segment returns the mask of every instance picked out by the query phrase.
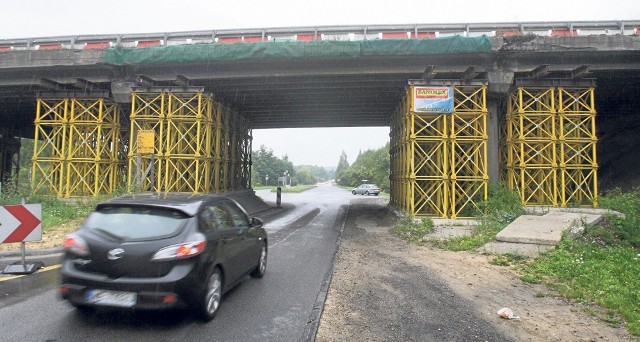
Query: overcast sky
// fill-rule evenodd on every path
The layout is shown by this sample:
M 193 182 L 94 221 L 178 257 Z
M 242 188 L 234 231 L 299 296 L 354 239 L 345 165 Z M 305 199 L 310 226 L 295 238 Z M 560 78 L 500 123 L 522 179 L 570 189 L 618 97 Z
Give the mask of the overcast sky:
M 0 13 L 0 39 L 69 35 L 156 32 L 325 25 L 355 25 L 437 23 L 464 23 L 538 21 L 640 20 L 640 7 L 637 0 L 619 0 L 615 1 L 593 0 L 568 1 L 564 0 L 541 0 L 531 1 L 509 0 L 487 1 L 433 1 L 423 0 L 387 1 L 369 0 L 359 1 L 337 0 L 308 1 L 280 0 L 255 1 L 241 0 L 218 1 L 190 0 L 29 0 L 15 1 L 3 1 Z M 362 129 L 310 129 L 254 131 L 254 150 L 262 144 L 272 148 L 277 156 L 288 155 L 295 165 L 305 164 L 335 166 L 343 149 L 352 164 L 359 151 L 382 147 L 389 139 L 389 127 L 379 128 L 366 128 L 368 134 L 362 134 Z

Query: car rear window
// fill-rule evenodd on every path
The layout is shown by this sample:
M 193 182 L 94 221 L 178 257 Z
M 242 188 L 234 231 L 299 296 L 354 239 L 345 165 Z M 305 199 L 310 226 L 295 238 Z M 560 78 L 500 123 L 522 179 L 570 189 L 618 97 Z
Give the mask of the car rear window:
M 161 208 L 118 206 L 101 208 L 90 215 L 85 224 L 86 229 L 94 231 L 98 234 L 121 240 L 138 240 L 151 239 L 174 235 L 180 230 L 183 224 L 189 217 L 181 212 L 173 210 Z

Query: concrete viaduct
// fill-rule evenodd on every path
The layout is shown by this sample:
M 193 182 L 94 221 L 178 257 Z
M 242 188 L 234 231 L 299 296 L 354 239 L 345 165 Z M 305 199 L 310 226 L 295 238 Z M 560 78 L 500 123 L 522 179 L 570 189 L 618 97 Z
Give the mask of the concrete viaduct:
M 71 109 L 74 99 L 99 99 L 118 107 L 119 125 L 127 133 L 116 138 L 124 149 L 113 154 L 130 161 L 105 163 L 121 170 L 129 167 L 129 178 L 135 178 L 130 169 L 145 169 L 151 164 L 184 180 L 185 170 L 200 167 L 186 164 L 169 166 L 170 152 L 213 160 L 193 186 L 175 188 L 169 176 L 157 188 L 185 191 L 220 191 L 250 188 L 250 129 L 277 128 L 391 126 L 392 148 L 392 201 L 413 213 L 449 217 L 463 216 L 465 204 L 455 201 L 455 186 L 444 192 L 436 186 L 414 183 L 431 181 L 434 172 L 440 181 L 456 180 L 436 165 L 418 171 L 418 164 L 451 159 L 431 149 L 431 138 L 421 138 L 425 127 L 436 127 L 437 120 L 415 114 L 410 92 L 416 87 L 453 87 L 460 98 L 455 100 L 469 112 L 480 113 L 478 117 L 458 116 L 469 128 L 473 124 L 483 152 L 463 154 L 470 164 L 459 167 L 487 171 L 458 175 L 460 180 L 473 173 L 483 186 L 461 189 L 457 197 L 468 197 L 468 203 L 480 199 L 488 181 L 512 177 L 519 192 L 546 187 L 546 179 L 527 184 L 530 169 L 558 168 L 551 177 L 557 179 L 540 201 L 549 205 L 586 204 L 581 200 L 553 200 L 554 192 L 568 185 L 560 175 L 570 161 L 561 160 L 561 154 L 568 155 L 561 143 L 564 117 L 575 127 L 594 124 L 580 139 L 592 140 L 593 146 L 570 147 L 576 155 L 591 153 L 593 157 L 574 168 L 591 170 L 600 179 L 577 182 L 574 187 L 581 190 L 589 183 L 586 205 L 597 205 L 598 189 L 638 184 L 638 142 L 640 91 L 640 21 L 600 21 L 567 23 L 553 22 L 311 27 L 205 31 L 171 33 L 58 37 L 0 40 L 0 126 L 2 130 L 2 170 L 3 182 L 15 171 L 16 136 L 43 140 L 72 139 L 71 133 L 56 133 L 57 125 L 70 125 L 68 117 L 47 120 L 45 108 L 51 113 L 58 111 L 62 98 Z M 158 128 L 149 123 L 144 109 L 155 106 L 153 94 L 199 94 L 198 127 L 211 127 L 190 137 L 197 140 L 218 139 L 219 147 L 199 145 L 188 151 L 156 147 L 157 160 L 135 160 L 137 131 L 152 131 Z M 574 102 L 587 101 L 584 117 L 577 123 L 569 117 L 580 112 L 555 102 L 542 111 L 554 120 L 547 132 L 545 118 L 529 119 L 540 113 L 547 89 L 552 91 L 548 101 L 562 101 L 561 92 L 575 97 Z M 43 185 L 63 198 L 70 195 L 57 187 L 70 186 L 74 178 L 41 171 L 45 179 L 60 178 L 60 182 Z M 458 143 L 471 137 L 454 131 L 457 123 L 451 118 L 452 131 L 440 137 L 451 140 L 449 154 L 454 155 L 456 148 L 475 148 Z M 540 129 L 553 146 L 553 152 L 525 141 L 528 135 L 540 137 Z M 196 126 L 176 115 L 180 123 L 174 131 L 194 132 Z M 534 154 L 553 160 L 546 164 L 526 158 L 525 144 Z M 479 88 L 482 94 L 477 107 L 470 108 L 462 102 L 475 96 Z M 190 109 L 194 97 L 185 95 L 173 100 Z M 45 158 L 47 170 L 57 167 L 36 151 L 33 160 Z M 156 133 L 155 139 L 171 139 L 167 130 Z M 402 121 L 413 114 L 425 124 Z M 76 138 L 96 134 L 86 130 L 76 134 Z M 60 142 L 71 153 L 73 142 Z M 58 161 L 74 159 L 68 155 L 56 157 Z M 84 161 L 99 160 L 99 152 Z M 527 106 L 527 95 L 537 107 Z M 522 196 L 525 203 L 539 200 Z M 103 191 L 96 185 L 90 195 Z M 227 181 L 231 174 L 241 178 Z M 243 124 L 233 124 L 240 117 Z

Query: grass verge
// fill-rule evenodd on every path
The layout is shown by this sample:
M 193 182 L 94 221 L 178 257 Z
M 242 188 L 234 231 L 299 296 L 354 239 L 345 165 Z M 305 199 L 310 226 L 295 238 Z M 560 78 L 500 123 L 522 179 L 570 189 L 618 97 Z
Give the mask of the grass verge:
M 399 221 L 396 225 L 394 229 L 394 233 L 398 236 L 404 240 L 409 243 L 416 243 L 422 240 L 425 235 L 433 231 L 434 227 L 433 222 L 430 218 L 426 217 L 416 221 L 409 218 L 405 218 Z
M 594 303 L 606 309 L 608 316 L 601 319 L 614 326 L 626 325 L 631 334 L 640 335 L 640 250 L 640 188 L 629 192 L 613 191 L 601 198 L 601 206 L 624 213 L 626 218 L 609 217 L 599 225 L 588 229 L 582 238 L 575 240 L 564 239 L 556 249 L 534 260 L 522 263 L 519 268 L 522 280 L 534 283 L 543 283 L 556 290 L 563 297 L 582 303 Z
M 635 335 L 640 335 L 640 296 L 638 290 L 640 286 L 640 254 L 636 248 L 616 246 L 602 247 L 595 241 L 588 242 L 569 240 L 563 240 L 557 249 L 521 266 L 522 280 L 535 283 L 543 283 L 554 289 L 563 297 L 582 303 L 594 303 L 608 310 L 610 319 L 604 319 L 610 323 L 621 320 L 612 319 L 618 315 L 624 318 L 631 333 Z
M 297 186 L 287 187 L 281 187 L 281 192 L 284 193 L 298 193 L 318 187 L 315 185 L 295 185 Z M 274 187 L 271 187 L 271 192 L 276 192 L 278 188 Z
M 503 229 L 516 218 L 524 213 L 518 194 L 502 183 L 497 183 L 489 187 L 489 197 L 487 201 L 480 204 L 479 209 L 484 215 L 480 218 L 480 223 L 471 235 L 454 237 L 450 239 L 430 241 L 431 243 L 440 248 L 453 251 L 472 250 L 482 246 L 487 243 L 494 240 L 497 233 Z
M 94 199 L 80 200 L 73 199 L 65 200 L 58 199 L 52 196 L 23 196 L 15 195 L 4 195 L 0 197 L 0 205 L 15 205 L 20 204 L 23 197 L 26 204 L 42 204 L 42 223 L 43 231 L 47 231 L 47 228 L 56 226 L 79 218 L 86 217 L 93 209 L 97 203 L 107 197 L 102 197 Z

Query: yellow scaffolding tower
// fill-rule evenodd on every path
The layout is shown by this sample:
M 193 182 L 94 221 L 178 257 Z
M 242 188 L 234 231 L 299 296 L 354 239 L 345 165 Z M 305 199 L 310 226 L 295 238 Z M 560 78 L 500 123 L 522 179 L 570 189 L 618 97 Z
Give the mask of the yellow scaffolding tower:
M 454 111 L 450 118 L 451 129 L 449 135 L 451 150 L 450 154 L 451 166 L 451 217 L 469 217 L 481 211 L 479 204 L 488 198 L 488 159 L 487 146 L 488 136 L 486 132 L 487 121 L 486 86 L 455 86 L 454 91 Z
M 580 206 L 585 205 L 598 207 L 597 163 L 596 152 L 597 139 L 596 132 L 596 113 L 593 87 L 583 88 L 568 88 L 558 87 L 558 104 L 560 159 L 559 171 L 561 176 L 560 206 L 564 207 L 569 206 Z
M 453 218 L 471 216 L 479 210 L 479 203 L 487 198 L 488 174 L 487 170 L 486 99 L 486 87 L 477 85 L 471 86 L 453 86 L 453 103 L 454 109 L 452 114 L 443 114 L 421 113 L 415 111 L 413 101 L 414 85 L 407 90 L 405 99 L 394 115 L 391 132 L 391 180 L 392 194 L 391 203 L 413 216 L 433 216 L 447 218 Z
M 164 92 L 142 93 L 132 92 L 132 104 L 130 118 L 130 131 L 128 155 L 128 180 L 127 185 L 129 190 L 157 190 L 162 189 L 162 178 L 157 175 L 162 169 L 165 151 L 164 144 L 165 120 L 166 112 L 165 108 L 166 102 Z M 138 136 L 141 131 L 146 132 L 153 132 L 153 151 L 149 154 L 137 153 L 141 149 L 138 145 Z M 153 173 L 153 177 L 147 177 L 143 176 L 144 172 L 148 174 Z
M 516 91 L 510 95 L 507 116 L 507 169 L 509 186 L 518 191 L 524 205 L 546 205 L 555 206 L 582 205 L 597 206 L 597 172 L 594 93 L 593 87 L 582 88 L 542 87 L 518 87 Z
M 34 142 L 34 151 L 32 159 L 32 193 L 51 193 L 56 195 L 57 197 L 62 198 L 64 193 L 62 181 L 63 181 L 63 169 L 64 153 L 66 137 L 68 106 L 69 99 L 64 98 L 58 99 L 48 99 L 38 98 L 36 106 L 35 131 Z
M 41 192 L 54 193 L 58 198 L 90 197 L 113 192 L 117 186 L 117 177 L 120 142 L 119 131 L 119 106 L 104 99 L 86 98 L 39 98 L 37 102 L 35 126 L 34 149 L 32 171 L 32 192 L 37 193 Z
M 168 191 L 198 193 L 206 193 L 210 190 L 211 142 L 212 110 L 211 112 L 212 101 L 210 97 L 203 97 L 203 93 L 185 94 L 168 93 L 168 113 L 166 123 L 166 140 L 164 190 Z
M 128 180 L 129 188 L 134 189 L 195 193 L 223 192 L 250 188 L 250 177 L 246 176 L 250 166 L 250 145 L 251 137 L 249 121 L 201 92 L 169 91 L 156 92 L 133 92 L 132 103 Z M 139 132 L 153 134 L 153 148 L 147 153 L 139 153 L 144 147 Z
M 509 111 L 507 115 L 508 124 L 507 129 L 508 159 L 507 163 L 508 175 L 508 183 L 511 188 L 517 190 L 520 194 L 523 204 L 546 204 L 557 205 L 557 179 L 556 175 L 557 167 L 556 146 L 557 142 L 556 125 L 555 89 L 547 87 L 535 87 L 527 88 L 519 87 L 516 93 L 511 94 L 509 98 Z

